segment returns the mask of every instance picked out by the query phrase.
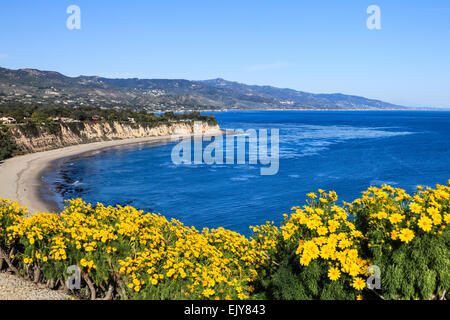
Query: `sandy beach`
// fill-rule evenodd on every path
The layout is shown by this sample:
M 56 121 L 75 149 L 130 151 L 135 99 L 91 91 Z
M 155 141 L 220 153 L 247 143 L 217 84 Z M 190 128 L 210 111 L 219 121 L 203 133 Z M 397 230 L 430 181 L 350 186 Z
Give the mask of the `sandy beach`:
M 149 144 L 155 144 L 177 138 L 181 138 L 184 136 L 157 136 L 119 140 L 98 142 L 71 146 L 63 148 L 19 156 L 0 162 L 0 197 L 5 199 L 16 200 L 19 204 L 28 207 L 29 213 L 42 212 L 52 212 L 56 210 L 55 204 L 42 198 L 43 183 L 42 177 L 46 169 L 50 167 L 53 162 L 61 159 L 75 157 L 85 153 L 97 151 L 108 148 L 142 143 Z

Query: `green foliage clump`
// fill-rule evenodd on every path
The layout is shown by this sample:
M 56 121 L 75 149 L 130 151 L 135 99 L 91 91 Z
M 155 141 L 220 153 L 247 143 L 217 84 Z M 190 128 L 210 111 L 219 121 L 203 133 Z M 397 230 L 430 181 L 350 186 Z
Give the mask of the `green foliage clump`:
M 171 121 L 203 121 L 213 125 L 218 123 L 214 116 L 206 116 L 202 115 L 198 112 L 186 113 L 181 113 L 167 112 L 159 116 L 145 111 L 134 111 L 130 109 L 119 109 L 91 107 L 79 107 L 75 108 L 47 105 L 32 105 L 12 104 L 10 105 L 0 105 L 0 117 L 5 116 L 11 116 L 19 123 L 24 123 L 31 122 L 39 126 L 48 126 L 55 122 L 51 118 L 62 117 L 70 118 L 76 121 L 85 122 L 93 121 L 93 117 L 99 117 L 98 121 L 113 122 L 121 122 L 132 123 L 153 127 Z
M 381 288 L 380 292 L 385 299 L 427 299 L 444 297 L 450 288 L 450 232 L 447 227 L 450 215 L 450 187 L 437 185 L 435 190 L 430 188 L 424 189 L 419 186 L 419 190 L 412 198 L 401 189 L 384 186 L 380 189 L 372 188 L 365 192 L 363 198 L 356 200 L 350 211 L 357 216 L 357 226 L 368 237 L 363 250 L 381 270 Z
M 5 126 L 0 126 L 0 161 L 4 160 L 13 156 L 14 156 L 18 149 L 16 144 L 12 138 L 11 135 L 9 128 Z
M 363 193 L 363 197 L 341 207 L 336 205 L 337 196 L 332 191 L 328 194 L 319 189 L 319 199 L 315 193 L 310 193 L 308 205 L 302 207 L 293 207 L 294 212 L 290 216 L 286 215 L 276 242 L 276 250 L 271 255 L 277 265 L 260 279 L 261 290 L 270 299 L 380 299 L 445 299 L 450 293 L 450 232 L 448 226 L 450 222 L 450 186 L 437 185 L 435 189 L 418 187 L 418 192 L 413 196 L 408 195 L 404 190 L 384 185 L 380 188 L 372 187 Z M 366 280 L 370 277 L 376 277 L 380 280 L 381 288 L 368 288 Z M 376 267 L 380 270 L 381 274 L 376 274 Z

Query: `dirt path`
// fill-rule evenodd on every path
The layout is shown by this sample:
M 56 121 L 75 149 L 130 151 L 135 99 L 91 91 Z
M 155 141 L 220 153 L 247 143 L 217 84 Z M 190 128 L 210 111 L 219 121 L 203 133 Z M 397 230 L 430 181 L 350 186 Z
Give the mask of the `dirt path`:
M 71 300 L 72 297 L 61 292 L 55 290 L 51 290 L 47 288 L 43 288 L 31 282 L 21 278 L 17 276 L 2 272 L 0 275 L 0 300 Z

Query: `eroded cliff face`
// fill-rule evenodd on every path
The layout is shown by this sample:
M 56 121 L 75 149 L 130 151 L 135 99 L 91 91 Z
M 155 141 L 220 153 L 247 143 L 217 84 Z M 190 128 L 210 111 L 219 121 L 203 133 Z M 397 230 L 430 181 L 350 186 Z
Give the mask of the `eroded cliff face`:
M 12 138 L 22 152 L 27 153 L 43 151 L 74 145 L 94 142 L 146 137 L 159 136 L 184 135 L 190 135 L 194 134 L 194 122 L 177 122 L 157 125 L 152 127 L 138 124 L 128 124 L 116 122 L 109 123 L 101 122 L 93 122 L 91 123 L 82 123 L 60 124 L 51 130 L 47 128 L 38 128 L 32 133 L 22 127 L 18 126 L 11 130 Z M 212 134 L 221 130 L 217 124 L 212 124 L 207 122 L 202 122 L 202 132 L 205 134 Z

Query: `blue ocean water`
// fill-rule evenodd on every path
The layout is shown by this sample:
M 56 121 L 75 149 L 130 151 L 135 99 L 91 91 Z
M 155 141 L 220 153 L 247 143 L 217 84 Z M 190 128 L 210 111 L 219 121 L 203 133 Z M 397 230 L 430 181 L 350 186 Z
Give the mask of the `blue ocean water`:
M 281 222 L 283 213 L 289 213 L 292 206 L 305 204 L 306 194 L 319 188 L 338 192 L 339 200 L 351 201 L 360 196 L 362 191 L 373 185 L 389 184 L 414 192 L 416 185 L 432 186 L 446 183 L 450 177 L 450 112 L 388 111 L 357 111 L 253 111 L 214 113 L 222 129 L 279 129 L 280 139 L 280 158 L 278 175 L 260 175 L 260 164 L 210 165 L 174 165 L 170 157 L 174 143 L 167 143 L 154 146 L 139 145 L 108 149 L 97 154 L 65 162 L 57 175 L 51 174 L 45 178 L 60 194 L 60 200 L 79 197 L 94 204 L 100 202 L 107 205 L 128 204 L 145 211 L 158 212 L 170 218 L 175 218 L 200 229 L 204 227 L 224 227 L 249 235 L 249 226 L 261 224 L 267 221 Z

